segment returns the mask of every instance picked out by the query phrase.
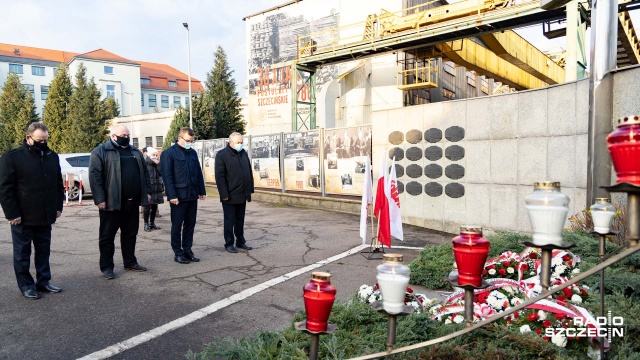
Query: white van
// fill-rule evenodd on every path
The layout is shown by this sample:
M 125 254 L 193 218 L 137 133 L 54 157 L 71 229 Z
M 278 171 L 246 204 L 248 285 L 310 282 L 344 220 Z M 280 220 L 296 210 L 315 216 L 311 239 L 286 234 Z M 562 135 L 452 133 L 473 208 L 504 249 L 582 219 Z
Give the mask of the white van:
M 64 182 L 65 178 L 65 174 L 74 174 L 74 182 L 69 184 L 69 200 L 77 200 L 79 196 L 80 177 L 82 180 L 83 195 L 91 195 L 91 190 L 89 180 L 89 174 L 88 169 L 89 167 L 90 153 L 75 153 L 71 154 L 58 154 L 60 161 L 61 170 Z

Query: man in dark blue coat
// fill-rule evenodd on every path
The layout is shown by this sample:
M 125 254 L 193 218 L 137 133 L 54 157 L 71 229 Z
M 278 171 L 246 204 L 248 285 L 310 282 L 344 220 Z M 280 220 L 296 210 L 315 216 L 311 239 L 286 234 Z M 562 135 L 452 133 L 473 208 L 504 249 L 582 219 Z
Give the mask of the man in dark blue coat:
M 60 292 L 62 289 L 49 283 L 51 276 L 49 261 L 52 225 L 62 213 L 64 193 L 61 171 L 58 155 L 47 147 L 49 133 L 46 126 L 41 123 L 32 123 L 28 128 L 25 141 L 22 146 L 8 151 L 0 157 L 0 203 L 11 228 L 13 244 L 13 263 L 18 286 L 26 299 L 40 299 L 39 291 L 54 293 Z M 30 271 L 31 243 L 35 249 L 34 259 L 37 277 L 35 283 Z
M 160 163 L 166 193 L 171 209 L 171 245 L 174 252 L 174 260 L 179 263 L 184 264 L 201 261 L 194 254 L 192 250 L 193 238 L 197 212 L 197 199 L 205 200 L 206 194 L 203 176 L 197 154 L 191 147 L 195 139 L 195 134 L 193 130 L 184 126 L 180 131 L 178 139 L 174 145 L 162 152 Z
M 254 191 L 254 181 L 249 158 L 247 152 L 243 148 L 243 139 L 242 134 L 235 132 L 230 135 L 228 146 L 218 152 L 216 156 L 215 165 L 215 177 L 223 209 L 224 217 L 224 229 L 225 249 L 231 253 L 237 253 L 237 248 L 248 250 L 253 248 L 247 245 L 243 230 L 246 206 L 246 201 L 251 202 L 251 195 Z M 234 248 L 234 234 L 236 246 Z

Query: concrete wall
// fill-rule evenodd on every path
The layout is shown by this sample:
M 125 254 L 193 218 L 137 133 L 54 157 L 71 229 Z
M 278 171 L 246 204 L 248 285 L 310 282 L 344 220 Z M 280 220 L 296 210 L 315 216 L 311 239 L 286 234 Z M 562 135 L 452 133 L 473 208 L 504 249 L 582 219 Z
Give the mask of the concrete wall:
M 373 113 L 373 173 L 378 175 L 382 154 L 389 159 L 394 154 L 403 158 L 397 162 L 403 174 L 398 178 L 402 184 L 400 196 L 404 222 L 441 231 L 456 232 L 459 225 L 473 223 L 487 228 L 523 231 L 531 231 L 524 200 L 533 190 L 532 185 L 535 180 L 561 181 L 562 192 L 570 197 L 570 214 L 577 213 L 586 208 L 589 82 L 586 80 L 517 93 L 409 107 Z M 619 71 L 614 78 L 614 108 L 612 117 L 640 113 L 640 100 L 637 91 L 631 91 L 640 79 L 640 66 Z M 446 139 L 446 131 L 459 127 L 465 131 L 462 139 Z M 464 149 L 464 157 L 449 159 L 446 155 L 453 145 Z M 428 129 L 430 134 L 442 131 L 442 139 L 431 143 L 423 138 Z M 453 197 L 446 194 L 447 184 L 464 190 L 464 195 L 457 197 L 460 192 L 453 192 Z M 443 170 L 440 176 L 432 171 L 430 178 L 423 173 L 428 164 L 431 170 L 438 166 Z M 425 195 L 426 184 L 432 189 L 442 187 L 442 194 Z M 391 143 L 400 132 L 403 141 L 397 145 Z M 427 147 L 432 160 L 424 158 Z M 436 148 L 442 150 L 443 156 L 438 158 Z M 421 133 L 420 141 L 411 137 Z M 465 170 L 460 178 L 460 166 Z

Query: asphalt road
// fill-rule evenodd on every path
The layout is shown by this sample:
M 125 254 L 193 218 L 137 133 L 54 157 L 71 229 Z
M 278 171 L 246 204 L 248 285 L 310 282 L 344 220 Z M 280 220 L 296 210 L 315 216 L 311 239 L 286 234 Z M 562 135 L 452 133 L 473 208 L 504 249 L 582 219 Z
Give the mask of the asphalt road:
M 98 213 L 95 206 L 68 207 L 54 227 L 51 253 L 52 283 L 65 288 L 61 294 L 45 294 L 36 301 L 23 298 L 17 287 L 12 265 L 12 249 L 9 226 L 4 220 L 0 224 L 0 359 L 76 359 L 153 329 L 246 289 L 287 273 L 349 250 L 360 244 L 358 216 L 253 202 L 248 205 L 245 232 L 251 251 L 229 254 L 223 248 L 221 205 L 216 197 L 200 203 L 193 250 L 203 261 L 184 265 L 174 262 L 170 244 L 170 220 L 168 203 L 160 206 L 161 217 L 155 223 L 163 229 L 147 233 L 141 230 L 138 238 L 136 254 L 140 263 L 150 269 L 142 273 L 123 271 L 119 243 L 116 239 L 115 273 L 117 277 L 114 281 L 102 278 L 98 265 Z M 302 288 L 311 276 L 305 273 L 269 288 L 178 329 L 125 351 L 113 357 L 117 359 L 181 359 L 188 350 L 196 352 L 215 338 L 229 336 L 237 338 L 248 336 L 259 330 L 279 330 L 289 325 L 295 311 L 303 308 Z M 375 268 L 380 262 L 354 254 L 323 266 L 317 270 L 330 272 L 340 300 L 348 300 L 361 285 L 375 283 Z M 405 225 L 405 241 L 397 245 L 420 247 L 450 241 L 451 236 Z M 418 255 L 416 250 L 397 250 L 404 254 L 407 263 Z

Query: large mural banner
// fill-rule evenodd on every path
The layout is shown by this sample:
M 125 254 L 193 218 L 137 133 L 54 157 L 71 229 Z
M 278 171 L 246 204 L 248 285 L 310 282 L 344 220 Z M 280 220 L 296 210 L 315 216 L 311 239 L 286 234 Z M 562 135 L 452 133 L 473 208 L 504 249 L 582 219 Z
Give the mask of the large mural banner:
M 280 166 L 280 134 L 269 135 L 251 136 L 251 157 L 254 181 L 254 187 L 271 188 L 281 189 Z
M 325 130 L 324 147 L 324 158 L 325 182 L 326 192 L 330 194 L 359 195 L 362 194 L 364 180 L 366 161 L 371 159 L 372 143 L 371 130 L 371 126 L 356 127 L 337 129 L 329 129 Z
M 320 192 L 320 162 L 319 158 L 320 144 L 320 131 L 313 131 L 284 134 L 284 150 L 285 154 L 284 167 L 285 186 L 286 190 L 308 191 L 313 192 Z
M 203 170 L 205 182 L 215 184 L 215 158 L 216 154 L 226 146 L 228 139 L 213 139 L 204 141 L 203 150 L 203 155 L 204 161 L 203 166 Z

